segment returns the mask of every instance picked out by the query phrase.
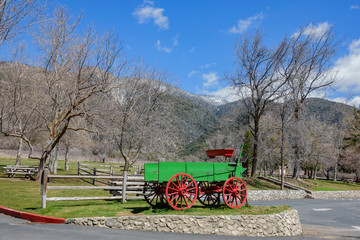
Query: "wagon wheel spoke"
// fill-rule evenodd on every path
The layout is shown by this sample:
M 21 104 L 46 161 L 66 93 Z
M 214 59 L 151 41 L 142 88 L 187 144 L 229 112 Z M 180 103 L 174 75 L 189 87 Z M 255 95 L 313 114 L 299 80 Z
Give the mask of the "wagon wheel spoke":
M 163 186 L 161 184 L 148 182 L 144 184 L 143 192 L 145 201 L 150 205 L 154 207 L 155 206 L 159 203 L 163 203 L 162 198 L 162 191 Z
M 183 199 L 186 206 L 188 206 L 188 204 L 186 200 L 186 196 L 187 198 L 186 194 L 185 196 L 182 196 L 182 200 Z M 192 200 L 190 199 L 189 199 L 190 201 Z M 180 206 L 183 207 L 183 205 Z
M 238 196 L 235 196 L 236 207 L 238 204 Z M 240 201 L 241 203 L 241 200 Z
M 173 188 L 169 186 L 169 188 L 168 186 L 169 190 L 178 191 L 178 189 L 177 188 Z
M 157 195 L 154 195 L 150 201 L 153 202 L 153 201 Z
M 177 195 L 173 197 L 170 201 L 171 202 L 172 202 L 178 197 L 180 196 Z
M 241 203 L 242 202 L 242 198 L 240 196 L 236 196 L 236 197 L 240 202 Z
M 187 176 L 187 180 L 186 178 L 185 183 L 187 183 L 189 178 L 189 176 Z M 190 181 L 189 183 L 191 183 Z
M 179 193 L 177 192 L 173 192 L 168 194 L 170 196 L 177 194 Z
M 185 173 L 180 173 L 173 176 L 168 182 L 166 188 L 166 195 L 167 201 L 171 207 L 177 210 L 181 210 L 189 208 L 193 205 L 196 199 L 197 195 L 197 191 L 198 189 L 195 180 L 189 175 Z
M 240 178 L 236 177 L 232 177 L 225 182 L 223 189 L 223 197 L 225 204 L 229 206 L 231 208 L 237 208 L 241 207 L 244 203 L 246 199 L 246 187 L 244 183 Z

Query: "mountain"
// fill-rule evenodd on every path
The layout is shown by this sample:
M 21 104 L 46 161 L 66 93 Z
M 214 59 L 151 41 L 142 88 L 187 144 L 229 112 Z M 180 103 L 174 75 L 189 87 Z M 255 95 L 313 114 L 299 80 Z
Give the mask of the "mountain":
M 234 134 L 235 129 L 246 129 L 248 124 L 247 111 L 242 101 L 230 102 L 223 104 L 219 104 L 216 102 L 208 101 L 208 99 L 200 99 L 204 96 L 192 96 L 190 99 L 188 95 L 185 96 L 178 95 L 178 100 L 182 107 L 178 108 L 176 113 L 177 119 L 173 124 L 180 127 L 181 137 L 187 140 L 183 142 L 185 145 L 178 144 L 179 154 L 182 158 L 195 157 L 202 159 L 204 155 L 204 151 L 210 147 L 209 142 L 212 139 L 219 138 L 221 148 L 231 146 L 235 147 L 236 143 L 230 141 L 236 141 L 231 139 L 231 135 Z M 351 115 L 353 111 L 353 107 L 340 103 L 330 101 L 325 99 L 315 98 L 310 98 L 306 100 L 304 107 L 305 119 L 308 121 L 317 121 L 324 124 L 328 124 L 338 126 L 343 118 Z M 265 113 L 273 118 L 277 118 L 276 113 L 270 110 Z M 277 103 L 274 103 L 271 109 L 275 109 Z M 181 127 L 185 122 L 187 127 L 185 128 Z M 179 129 L 175 126 L 174 130 Z M 211 105 L 210 107 L 204 107 Z
M 209 95 L 203 95 L 199 96 L 201 97 L 206 101 L 211 104 L 217 106 L 219 106 L 229 103 L 228 101 L 220 97 Z
M 147 147 L 142 157 L 146 159 L 156 159 L 169 160 L 181 160 L 186 159 L 197 160 L 205 158 L 205 149 L 215 147 L 219 148 L 230 147 L 236 148 L 239 142 L 238 135 L 239 130 L 245 130 L 248 123 L 247 111 L 242 101 L 230 102 L 215 96 L 197 95 L 169 85 L 164 85 L 168 91 L 161 99 L 162 109 L 167 113 L 159 120 L 158 127 L 167 136 L 150 136 L 163 143 L 159 144 L 154 144 Z M 325 99 L 311 98 L 305 101 L 304 112 L 307 120 L 334 125 L 339 125 L 343 118 L 349 116 L 353 113 L 353 107 L 344 104 L 333 102 Z M 0 135 L 0 148 L 5 147 L 9 147 L 16 148 L 18 142 L 9 138 L 4 142 Z M 265 114 L 276 121 L 277 117 L 275 111 L 269 110 Z M 92 152 L 90 144 L 84 144 L 87 152 Z M 87 140 L 95 145 L 102 139 L 92 140 Z M 0 70 L 6 71 L 5 65 L 11 63 L 2 63 L 4 67 Z M 270 108 L 275 109 L 277 103 L 274 103 Z M 110 144 L 106 145 L 111 148 Z M 110 150 L 108 154 L 110 157 Z

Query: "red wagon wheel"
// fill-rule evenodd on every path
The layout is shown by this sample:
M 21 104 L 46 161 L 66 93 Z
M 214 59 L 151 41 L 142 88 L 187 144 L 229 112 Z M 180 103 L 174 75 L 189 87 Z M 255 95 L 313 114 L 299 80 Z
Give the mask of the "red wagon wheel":
M 171 207 L 177 210 L 182 210 L 190 208 L 194 203 L 197 197 L 197 185 L 194 179 L 189 175 L 185 173 L 180 173 L 173 176 L 168 182 L 166 188 L 166 196 L 167 200 Z
M 245 184 L 240 178 L 236 177 L 232 177 L 227 180 L 224 185 L 223 190 L 223 198 L 225 203 L 231 208 L 238 208 L 242 206 L 245 202 L 247 196 L 247 192 Z
M 164 188 L 162 184 L 158 183 L 150 183 L 146 182 L 143 189 L 144 198 L 147 203 L 153 207 L 159 204 L 165 204 L 166 202 L 164 194 Z
M 212 186 L 211 183 L 207 182 L 200 182 L 198 186 L 199 186 L 198 199 L 200 203 L 206 206 L 213 206 L 220 202 L 220 193 L 214 191 L 216 187 L 217 186 Z

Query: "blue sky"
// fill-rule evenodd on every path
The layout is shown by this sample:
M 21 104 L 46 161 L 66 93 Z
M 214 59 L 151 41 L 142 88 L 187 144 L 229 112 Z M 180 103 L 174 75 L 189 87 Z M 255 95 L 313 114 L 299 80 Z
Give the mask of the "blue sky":
M 76 15 L 83 11 L 84 15 L 82 26 L 93 23 L 98 31 L 106 30 L 114 30 L 123 42 L 126 54 L 132 58 L 143 58 L 148 64 L 155 65 L 168 71 L 177 82 L 177 87 L 196 94 L 209 94 L 221 96 L 229 100 L 233 99 L 226 82 L 222 80 L 225 72 L 231 71 L 233 64 L 233 51 L 234 41 L 247 32 L 251 33 L 257 28 L 261 28 L 265 34 L 265 39 L 270 47 L 275 45 L 286 36 L 292 35 L 301 26 L 307 26 L 321 30 L 330 26 L 334 26 L 337 40 L 341 41 L 337 54 L 334 60 L 334 67 L 338 72 L 338 81 L 334 86 L 335 90 L 327 93 L 326 97 L 338 101 L 349 99 L 355 104 L 360 105 L 360 0 L 326 0 L 278 1 L 260 0 L 254 1 L 216 0 L 184 0 L 180 1 L 170 0 L 156 0 L 152 1 L 124 0 L 59 0 L 56 2 L 65 5 Z

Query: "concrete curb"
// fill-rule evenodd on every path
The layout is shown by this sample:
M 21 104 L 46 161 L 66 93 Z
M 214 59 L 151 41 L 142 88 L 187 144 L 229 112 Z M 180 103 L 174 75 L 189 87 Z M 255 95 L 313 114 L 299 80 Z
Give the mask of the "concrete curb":
M 53 224 L 64 224 L 66 219 L 57 218 L 40 215 L 24 212 L 19 211 L 0 206 L 0 213 L 5 213 L 3 214 L 9 215 L 14 217 L 23 219 L 28 220 L 32 222 L 44 223 Z

